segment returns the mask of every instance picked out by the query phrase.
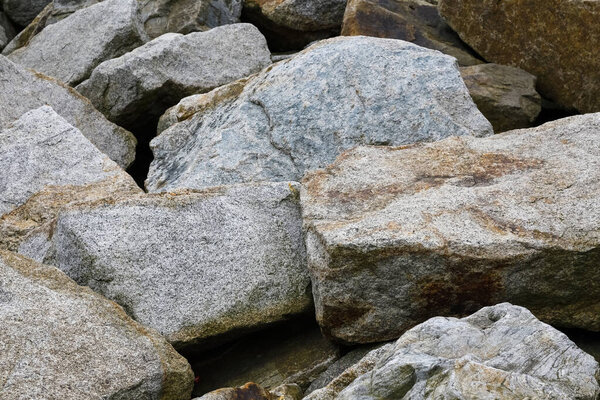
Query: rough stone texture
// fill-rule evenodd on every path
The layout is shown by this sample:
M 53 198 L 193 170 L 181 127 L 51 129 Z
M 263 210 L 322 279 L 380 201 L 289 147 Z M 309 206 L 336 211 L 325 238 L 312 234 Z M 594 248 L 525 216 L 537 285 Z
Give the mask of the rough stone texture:
M 28 25 L 36 16 L 51 0 L 1 0 L 0 2 L 2 7 L 0 7 L 14 22 L 22 26 Z
M 489 62 L 519 67 L 538 77 L 537 89 L 541 94 L 567 107 L 573 107 L 582 112 L 593 112 L 600 111 L 600 57 L 598 57 L 598 43 L 600 43 L 600 1 L 591 0 L 439 0 L 439 10 L 442 16 L 466 42 Z
M 77 129 L 70 125 L 49 107 L 45 106 L 25 114 L 10 127 L 0 132 L 0 179 L 0 248 L 15 250 L 26 234 L 54 218 L 61 206 L 70 202 L 121 193 L 133 193 L 141 191 L 130 176 L 86 139 Z
M 254 383 L 250 382 L 240 387 L 233 388 L 224 388 L 213 391 L 193 400 L 285 400 L 272 395 L 269 391 Z
M 137 8 L 137 0 L 107 0 L 78 11 L 64 19 L 43 29 L 40 33 L 31 38 L 27 46 L 15 50 L 8 55 L 11 60 L 17 63 L 54 77 L 70 85 L 75 85 L 86 79 L 97 65 L 106 60 L 117 57 L 143 44 L 148 38 L 143 30 Z
M 467 48 L 457 35 L 440 17 L 436 6 L 424 0 L 349 0 L 345 11 L 341 34 L 349 36 L 361 35 L 405 40 L 421 46 L 437 50 L 457 58 L 460 65 L 473 65 L 483 63 L 478 59 Z
M 263 331 L 239 340 L 235 343 L 217 351 L 215 357 L 201 356 L 198 363 L 192 362 L 192 366 L 199 379 L 193 393 L 199 395 L 223 387 L 235 387 L 240 386 L 247 382 L 254 382 L 267 389 L 271 390 L 283 384 L 295 384 L 304 390 L 331 364 L 340 357 L 339 348 L 321 336 L 320 329 L 316 325 L 305 330 L 295 326 L 290 329 L 274 328 L 268 331 Z
M 0 51 L 11 41 L 16 34 L 16 32 L 10 20 L 6 16 L 0 9 Z
M 599 278 L 600 245 L 600 185 L 600 112 L 558 120 L 536 128 L 513 131 L 487 138 L 456 137 L 437 142 L 396 148 L 362 147 L 343 153 L 331 167 L 310 174 L 303 182 L 302 206 L 307 236 L 307 251 L 312 278 L 317 318 L 325 333 L 342 341 L 359 342 L 381 341 L 397 337 L 406 329 L 432 316 L 464 314 L 482 306 L 507 301 L 527 307 L 543 321 L 559 326 L 600 330 Z
M 320 42 L 293 58 L 273 65 L 252 78 L 223 87 L 204 95 L 183 101 L 184 107 L 175 106 L 168 114 L 181 121 L 163 132 L 150 143 L 155 156 L 145 185 L 151 191 L 162 191 L 180 187 L 196 188 L 229 183 L 267 180 L 278 181 L 299 179 L 305 171 L 326 166 L 342 151 L 360 144 L 381 144 L 398 145 L 421 141 L 433 141 L 452 135 L 490 135 L 493 129 L 473 103 L 459 74 L 454 59 L 440 53 L 397 40 L 362 37 L 343 37 Z M 173 118 L 166 117 L 160 122 L 163 129 Z
M 107 120 L 101 113 L 97 111 L 89 101 L 67 85 L 45 75 L 24 69 L 13 63 L 4 56 L 0 56 L 0 104 L 11 106 L 0 107 L 0 128 L 4 128 L 27 112 L 45 105 L 49 105 L 62 117 L 75 127 L 101 151 L 107 155 L 119 165 L 124 168 L 130 165 L 135 157 L 136 139 L 131 133 Z
M 577 347 L 566 335 L 539 321 L 526 309 L 505 303 L 491 307 L 487 307 L 464 319 L 435 317 L 405 333 L 377 363 L 371 371 L 360 376 L 336 396 L 336 400 L 410 399 L 436 399 L 449 398 L 495 400 L 522 399 L 583 399 L 594 400 L 600 395 L 600 370 L 596 361 Z M 312 396 L 312 400 L 324 400 L 331 397 Z
M 492 125 L 496 133 L 522 128 L 530 127 L 540 113 L 542 101 L 540 96 L 535 89 L 536 77 L 518 68 L 495 64 L 482 64 L 474 66 L 460 68 L 461 75 L 467 86 L 470 94 L 479 109 Z
M 86 288 L 79 286 L 54 267 L 46 266 L 9 252 L 0 251 L 0 382 L 0 397 L 7 400 L 18 399 L 58 399 L 65 400 L 96 399 L 140 399 L 189 400 L 193 382 L 193 374 L 189 365 L 159 334 L 131 320 L 119 306 Z
M 185 35 L 172 33 L 164 35 L 118 58 L 104 62 L 95 69 L 89 79 L 77 86 L 79 92 L 90 99 L 92 103 L 112 121 L 127 127 L 141 124 L 138 120 L 158 119 L 163 112 L 186 96 L 207 91 L 230 82 L 247 76 L 259 71 L 270 64 L 270 55 L 264 36 L 251 24 L 234 24 L 213 29 L 207 32 L 198 32 Z
M 202 192 L 141 196 L 72 207 L 61 212 L 52 235 L 50 249 L 44 254 L 26 254 L 58 267 L 79 283 L 89 287 L 122 305 L 135 320 L 157 330 L 179 348 L 224 334 L 234 335 L 234 330 L 253 329 L 304 312 L 312 306 L 301 227 L 297 184 L 287 183 L 246 186 L 218 187 Z
M 339 35 L 340 30 L 346 5 L 346 0 L 243 0 L 245 20 L 259 27 L 266 36 L 272 50 L 277 51 L 282 51 L 294 49 L 300 49 L 313 41 Z

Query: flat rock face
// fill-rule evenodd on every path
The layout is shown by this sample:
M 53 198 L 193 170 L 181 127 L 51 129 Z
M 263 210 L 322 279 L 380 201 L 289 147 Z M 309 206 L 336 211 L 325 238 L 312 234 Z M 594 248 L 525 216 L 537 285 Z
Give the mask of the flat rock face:
M 495 64 L 482 64 L 474 66 L 460 68 L 461 75 L 467 86 L 470 94 L 479 109 L 492 124 L 496 133 L 522 128 L 530 127 L 537 117 L 541 110 L 541 98 L 535 89 L 536 77 L 518 68 Z
M 600 375 L 598 364 L 592 357 L 581 350 L 562 333 L 538 320 L 526 309 L 505 303 L 484 308 L 469 317 L 461 319 L 436 317 L 406 332 L 384 356 L 380 358 L 372 370 L 360 376 L 334 398 L 340 400 L 361 399 L 368 400 L 396 398 L 429 399 L 454 398 L 492 400 L 525 399 L 596 399 L 600 392 L 600 386 L 597 380 Z M 324 400 L 328 397 L 311 397 L 312 400 Z
M 10 127 L 0 132 L 0 168 L 3 172 L 0 176 L 0 248 L 8 248 L 14 250 L 25 234 L 56 216 L 59 206 L 78 199 L 101 194 L 106 195 L 112 192 L 134 193 L 140 191 L 133 180 L 116 164 L 103 154 L 78 131 L 49 107 L 45 106 L 25 114 Z
M 213 29 L 207 32 L 198 32 L 185 35 L 172 33 L 164 35 L 118 58 L 107 61 L 96 68 L 88 80 L 77 86 L 79 92 L 90 99 L 92 103 L 112 121 L 128 127 L 141 123 L 135 119 L 157 119 L 169 107 L 175 104 L 184 97 L 203 92 L 255 73 L 270 64 L 270 55 L 264 36 L 251 24 L 234 24 Z
M 361 35 L 404 40 L 425 47 L 437 50 L 456 58 L 460 65 L 473 65 L 482 63 L 466 47 L 459 37 L 440 17 L 436 6 L 424 0 L 349 0 L 345 11 L 341 34 L 348 36 L 356 36 Z
M 181 102 L 167 113 L 161 124 L 162 129 L 179 120 L 150 143 L 155 156 L 145 185 L 151 191 L 163 191 L 175 188 L 197 188 L 238 182 L 295 180 L 301 178 L 306 171 L 328 165 L 344 150 L 363 144 L 381 144 L 398 145 L 422 141 L 433 141 L 452 135 L 484 136 L 493 133 L 490 124 L 479 112 L 469 96 L 452 58 L 402 41 L 363 37 L 344 37 L 321 42 L 296 56 L 266 69 L 254 77 Z
M 51 238 L 52 244 L 46 254 L 30 254 L 37 259 L 43 259 L 62 270 L 79 283 L 87 286 L 122 305 L 135 320 L 157 330 L 176 346 L 183 346 L 237 330 L 256 328 L 306 311 L 312 306 L 301 227 L 297 184 L 287 183 L 213 188 L 204 192 L 140 196 L 114 201 L 100 201 L 63 210 L 60 214 Z
M 538 77 L 537 87 L 541 94 L 566 107 L 575 108 L 582 112 L 600 112 L 600 58 L 597 54 L 600 37 L 600 2 L 592 0 L 503 0 L 439 0 L 439 13 L 461 37 L 469 45 L 489 62 L 519 67 Z
M 4 107 L 0 107 L 0 128 L 7 127 L 27 112 L 45 105 L 49 105 L 63 118 L 76 128 L 101 151 L 123 168 L 129 166 L 135 158 L 136 139 L 131 133 L 107 120 L 101 113 L 97 111 L 89 101 L 67 85 L 47 76 L 27 70 L 15 64 L 5 57 L 0 55 L 0 104 L 11 105 Z
M 1 5 L 0 9 L 3 9 L 6 14 L 16 23 L 22 26 L 28 25 L 36 16 L 51 0 L 0 0 Z
M 394 148 L 362 147 L 343 153 L 331 167 L 310 174 L 305 178 L 301 195 L 309 261 L 318 320 L 326 334 L 345 342 L 371 342 L 394 338 L 408 328 L 432 316 L 464 314 L 484 305 L 507 301 L 528 307 L 543 321 L 560 326 L 600 331 L 599 285 L 600 271 L 595 267 L 600 260 L 600 219 L 595 211 L 600 208 L 600 114 L 589 114 L 555 121 L 536 128 L 508 132 L 488 138 L 451 138 L 435 143 Z
M 39 264 L 13 253 L 0 251 L 0 325 L 0 379 L 3 383 L 0 393 L 2 399 L 24 399 L 28 398 L 73 400 L 88 399 L 141 399 L 184 400 L 190 398 L 194 376 L 188 363 L 156 332 L 140 325 L 128 317 L 121 307 L 86 288 L 79 286 L 56 268 Z
M 70 85 L 75 85 L 88 78 L 95 67 L 105 60 L 117 57 L 143 44 L 148 39 L 143 29 L 138 13 L 137 0 L 107 0 L 78 11 L 58 22 L 45 28 L 31 39 L 28 45 L 12 52 L 7 56 L 14 62 L 56 78 Z

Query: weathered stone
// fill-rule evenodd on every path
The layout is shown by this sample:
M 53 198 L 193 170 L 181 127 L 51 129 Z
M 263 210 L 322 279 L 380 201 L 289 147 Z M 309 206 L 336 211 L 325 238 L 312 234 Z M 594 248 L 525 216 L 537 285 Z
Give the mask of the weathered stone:
M 600 262 L 600 216 L 594 211 L 600 209 L 600 117 L 600 113 L 562 119 L 536 128 L 512 131 L 487 138 L 455 137 L 434 143 L 400 147 L 362 147 L 343 153 L 331 167 L 309 174 L 304 180 L 301 194 L 303 215 L 307 232 L 307 250 L 318 319 L 325 333 L 340 340 L 350 342 L 368 342 L 392 339 L 408 328 L 432 316 L 465 314 L 485 305 L 508 301 L 530 308 L 541 320 L 558 326 L 600 330 L 600 270 L 594 267 Z
M 492 125 L 496 133 L 522 128 L 530 127 L 541 111 L 541 98 L 535 89 L 536 77 L 518 68 L 495 64 L 483 64 L 459 69 L 471 96 L 479 109 Z
M 10 20 L 6 16 L 0 9 L 0 51 L 11 41 L 16 34 L 16 32 Z
M 58 267 L 79 283 L 88 286 L 122 305 L 135 320 L 157 330 L 179 348 L 221 335 L 232 335 L 242 330 L 254 329 L 307 311 L 312 305 L 301 228 L 297 183 L 284 183 L 248 186 L 216 187 L 202 192 L 136 196 L 115 201 L 103 201 L 62 209 L 51 237 L 51 245 L 45 254 L 25 254 Z
M 268 391 L 255 383 L 250 382 L 240 387 L 234 388 L 222 388 L 206 394 L 200 397 L 193 400 L 279 400 Z
M 163 191 L 175 188 L 196 188 L 239 182 L 297 180 L 308 170 L 327 166 L 344 150 L 362 144 L 381 144 L 398 145 L 422 141 L 433 141 L 452 135 L 486 136 L 492 133 L 491 125 L 480 113 L 470 98 L 453 59 L 440 53 L 398 40 L 361 37 L 343 37 L 320 42 L 293 58 L 269 67 L 253 77 L 183 101 L 184 107 L 175 106 L 161 122 L 163 129 L 175 120 L 179 121 L 150 142 L 155 156 L 145 185 L 151 191 Z
M 131 177 L 88 141 L 77 129 L 70 125 L 49 107 L 45 106 L 25 114 L 10 127 L 0 132 L 0 168 L 3 172 L 0 176 L 0 248 L 15 250 L 19 244 L 28 233 L 54 218 L 61 207 L 70 202 L 126 193 L 134 193 L 141 192 Z
M 436 5 L 424 0 L 349 0 L 345 11 L 341 34 L 348 36 L 354 36 L 361 35 L 405 40 L 421 46 L 437 50 L 456 58 L 460 65 L 474 65 L 483 63 L 471 53 L 456 34 L 439 15 Z
M 592 357 L 581 350 L 562 333 L 536 319 L 528 310 L 505 303 L 491 307 L 487 307 L 466 318 L 461 319 L 436 317 L 406 332 L 378 361 L 372 370 L 358 377 L 336 396 L 309 396 L 310 400 L 400 399 L 434 399 L 449 398 L 495 400 L 522 399 L 596 399 L 600 392 L 598 363 Z
M 53 399 L 70 400 L 91 399 L 146 399 L 179 400 L 189 399 L 193 382 L 193 374 L 189 365 L 158 333 L 139 324 L 128 317 L 121 307 L 86 288 L 76 284 L 56 268 L 36 263 L 24 257 L 8 252 L 0 251 L 0 357 L 0 398 L 5 399 Z
M 16 23 L 22 26 L 28 25 L 36 16 L 51 0 L 1 0 L 1 5 L 0 9 L 3 9 L 6 14 Z
M 582 112 L 593 112 L 600 111 L 600 58 L 597 53 L 600 40 L 600 2 L 592 0 L 502 0 L 439 0 L 439 10 L 442 16 L 462 38 L 469 45 L 489 62 L 519 67 L 538 77 L 537 89 L 543 95 L 569 108 L 575 108 Z
M 143 44 L 148 38 L 144 31 L 138 14 L 137 0 L 107 0 L 80 10 L 67 17 L 45 28 L 39 33 L 31 38 L 27 45 L 11 52 L 8 56 L 12 61 L 56 78 L 70 85 L 75 85 L 88 78 L 95 67 L 106 60 L 117 57 Z
M 185 35 L 172 33 L 164 35 L 118 58 L 104 62 L 95 69 L 89 79 L 78 85 L 76 89 L 87 98 L 112 121 L 129 128 L 145 123 L 148 119 L 158 119 L 163 112 L 186 96 L 207 91 L 257 72 L 270 64 L 270 55 L 264 36 L 251 24 L 234 24 L 216 28 L 206 32 L 198 32 Z
M 283 51 L 294 49 L 301 49 L 306 45 L 316 40 L 339 35 L 347 0 L 243 0 L 245 20 L 258 26 L 266 36 L 272 50 Z
M 48 104 L 62 117 L 75 127 L 102 152 L 106 154 L 119 165 L 124 168 L 131 164 L 135 156 L 136 140 L 132 134 L 124 129 L 110 122 L 99 112 L 92 105 L 88 100 L 63 83 L 39 73 L 22 68 L 13 63 L 4 56 L 0 56 L 0 104 L 9 105 L 5 107 L 0 107 L 0 129 L 8 126 L 26 112 Z
M 270 393 L 278 400 L 301 400 L 303 396 L 302 390 L 299 385 L 295 384 L 284 384 L 270 390 Z

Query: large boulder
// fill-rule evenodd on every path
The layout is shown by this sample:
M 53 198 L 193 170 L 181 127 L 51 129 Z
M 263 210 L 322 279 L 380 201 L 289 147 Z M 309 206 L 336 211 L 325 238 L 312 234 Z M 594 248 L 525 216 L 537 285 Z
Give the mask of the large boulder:
M 39 33 L 31 38 L 27 45 L 11 52 L 8 56 L 14 62 L 56 78 L 70 85 L 75 85 L 88 78 L 95 67 L 106 60 L 117 57 L 141 45 L 149 39 L 144 31 L 139 14 L 137 0 L 107 0 L 78 11 L 58 22 L 45 28 Z
M 492 127 L 477 109 L 469 95 L 453 58 L 403 41 L 364 37 L 342 37 L 320 42 L 291 59 L 275 64 L 253 77 L 183 101 L 168 111 L 161 121 L 162 130 L 172 124 L 150 143 L 155 156 L 145 185 L 151 191 L 164 191 L 179 187 L 196 188 L 239 182 L 296 180 L 301 178 L 306 171 L 328 165 L 344 150 L 362 144 L 400 145 L 421 141 L 432 141 L 453 135 L 485 136 L 492 133 Z
M 430 3 L 424 0 L 349 0 L 345 11 L 341 34 L 349 36 L 361 35 L 404 40 L 425 47 L 437 50 L 456 58 L 460 65 L 466 66 L 483 63 L 471 53 L 456 34 L 439 15 L 436 5 Z
M 358 364 L 370 364 L 371 368 L 364 368 L 361 376 L 355 376 L 348 370 L 328 387 L 312 393 L 306 400 L 363 400 L 411 398 L 428 400 L 447 398 L 494 400 L 531 399 L 580 399 L 594 400 L 600 395 L 600 369 L 597 362 L 592 357 L 581 350 L 562 333 L 536 319 L 529 311 L 523 308 L 504 303 L 491 307 L 487 307 L 466 318 L 461 319 L 438 317 L 429 320 L 405 333 L 397 342 L 378 355 L 371 353 L 364 358 L 376 359 L 376 363 L 362 361 Z
M 439 0 L 439 10 L 442 16 L 461 37 L 469 45 L 489 62 L 515 66 L 523 69 L 538 77 L 537 87 L 541 94 L 569 108 L 575 108 L 582 112 L 593 112 L 600 111 L 600 57 L 598 57 L 598 44 L 600 40 L 600 1 L 582 0 Z
M 4 11 L 11 19 L 13 21 L 21 26 L 26 26 L 35 18 L 37 14 L 43 10 L 46 5 L 53 0 L 0 0 L 0 10 L 3 9 Z
M 185 35 L 173 33 L 164 35 L 118 58 L 107 61 L 99 65 L 88 79 L 75 88 L 88 99 L 112 121 L 129 128 L 144 124 L 147 120 L 157 120 L 164 111 L 186 96 L 207 91 L 257 72 L 270 64 L 270 55 L 264 36 L 251 24 L 234 24 L 213 29 L 207 32 L 198 32 Z
M 196 193 L 177 193 L 126 198 L 80 205 L 62 210 L 51 234 L 51 244 L 44 252 L 27 254 L 58 267 L 79 283 L 87 286 L 122 305 L 135 320 L 157 330 L 179 349 L 192 344 L 206 345 L 210 338 L 213 342 L 306 312 L 312 306 L 301 226 L 297 184 L 287 183 L 265 185 L 220 187 Z
M 0 7 L 0 51 L 11 41 L 16 34 L 15 28 L 13 26 L 11 22 L 2 11 Z
M 120 167 L 103 154 L 78 131 L 49 107 L 45 106 L 25 114 L 10 127 L 0 132 L 0 182 L 0 248 L 15 250 L 27 234 L 54 218 L 63 205 L 78 200 L 87 200 L 125 193 L 137 193 L 141 191 L 130 176 L 125 173 Z
M 2 384 L 1 399 L 53 399 L 70 400 L 91 399 L 142 399 L 185 400 L 190 398 L 193 382 L 193 374 L 189 365 L 158 333 L 137 323 L 127 316 L 121 307 L 86 288 L 79 286 L 56 268 L 36 263 L 24 257 L 0 250 L 0 326 L 0 380 Z
M 460 68 L 460 72 L 471 96 L 479 109 L 492 125 L 496 133 L 522 128 L 530 127 L 534 122 L 540 113 L 542 101 L 540 96 L 535 89 L 536 77 L 518 68 L 495 64 L 481 64 L 478 65 Z
M 309 174 L 303 182 L 301 197 L 307 237 L 307 251 L 318 320 L 326 334 L 345 342 L 370 342 L 395 338 L 408 328 L 432 316 L 464 314 L 485 305 L 508 301 L 530 308 L 541 320 L 560 326 L 600 331 L 600 269 L 594 267 L 600 262 L 600 187 L 600 117 L 600 113 L 562 119 L 536 128 L 506 132 L 489 138 L 455 137 L 434 143 L 400 147 L 361 147 L 344 153 L 328 168 Z
M 102 152 L 107 155 L 120 166 L 125 168 L 133 162 L 135 155 L 136 139 L 131 133 L 107 120 L 101 113 L 97 111 L 89 101 L 67 85 L 55 79 L 33 71 L 27 70 L 15 64 L 5 57 L 0 55 L 0 104 L 8 105 L 0 108 L 0 129 L 7 127 L 24 113 L 48 104 L 62 117 L 75 127 Z

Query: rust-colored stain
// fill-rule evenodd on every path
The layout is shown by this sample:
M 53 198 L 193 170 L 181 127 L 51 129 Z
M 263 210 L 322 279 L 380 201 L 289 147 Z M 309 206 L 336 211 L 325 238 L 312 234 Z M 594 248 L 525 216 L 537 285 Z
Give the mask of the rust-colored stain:
M 258 385 L 254 383 L 250 382 L 239 388 L 230 388 L 220 389 L 210 393 L 219 394 L 223 394 L 229 400 L 275 400 L 275 397 Z
M 324 304 L 322 312 L 325 320 L 326 320 L 326 325 L 323 329 L 326 336 L 331 336 L 330 334 L 331 330 L 346 326 L 351 326 L 353 325 L 368 312 L 372 309 L 367 307 L 348 304 L 330 305 Z

